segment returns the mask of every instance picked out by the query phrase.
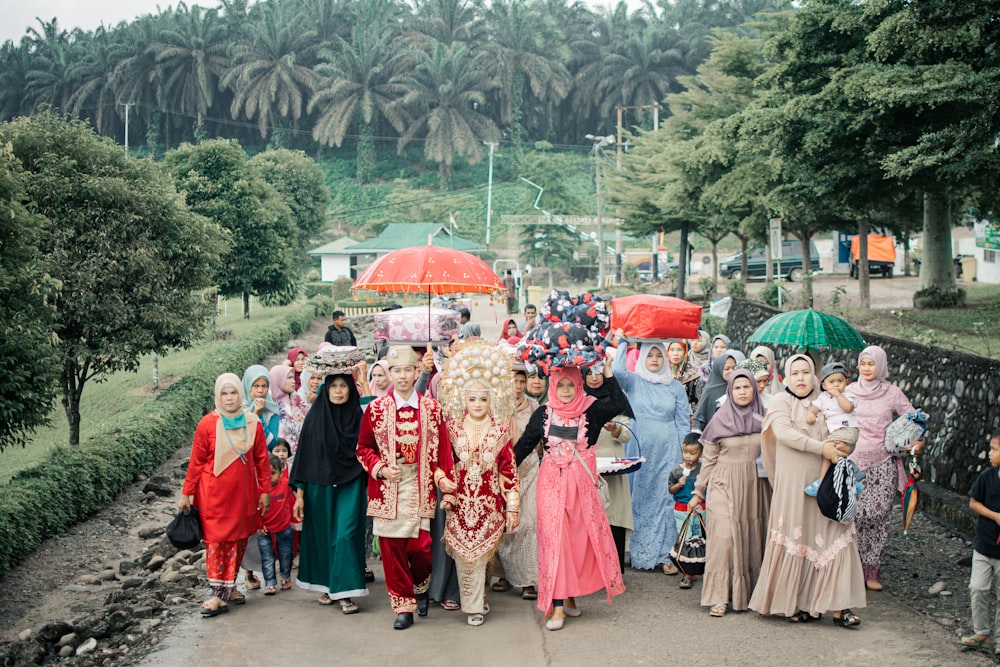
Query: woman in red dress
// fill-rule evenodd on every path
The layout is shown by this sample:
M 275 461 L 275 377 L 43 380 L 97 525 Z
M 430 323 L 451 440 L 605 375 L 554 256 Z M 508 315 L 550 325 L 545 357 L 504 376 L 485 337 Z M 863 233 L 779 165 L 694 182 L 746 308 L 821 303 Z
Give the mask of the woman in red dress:
M 193 505 L 199 509 L 206 548 L 206 566 L 212 597 L 202 605 L 202 616 L 210 617 L 228 612 L 228 603 L 241 604 L 246 601 L 242 594 L 234 593 L 236 578 L 248 538 L 255 533 L 260 524 L 262 514 L 268 510 L 271 486 L 267 447 L 263 428 L 257 416 L 242 408 L 242 382 L 235 374 L 227 373 L 218 377 L 215 384 L 215 410 L 204 416 L 196 428 L 190 460 L 178 507 L 183 510 Z

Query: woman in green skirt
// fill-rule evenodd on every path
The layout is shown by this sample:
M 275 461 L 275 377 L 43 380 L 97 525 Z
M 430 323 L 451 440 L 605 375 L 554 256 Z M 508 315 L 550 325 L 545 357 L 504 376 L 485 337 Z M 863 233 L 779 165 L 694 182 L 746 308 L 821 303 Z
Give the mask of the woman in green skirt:
M 297 585 L 302 588 L 321 592 L 320 605 L 331 605 L 337 602 L 344 614 L 355 614 L 359 609 L 353 598 L 369 595 L 365 582 L 365 518 L 367 497 L 366 476 L 355 454 L 362 413 L 359 393 L 353 375 L 346 372 L 334 372 L 326 377 L 317 397 L 304 422 L 290 476 L 297 497 L 293 510 L 296 519 L 303 524 L 300 546 Z

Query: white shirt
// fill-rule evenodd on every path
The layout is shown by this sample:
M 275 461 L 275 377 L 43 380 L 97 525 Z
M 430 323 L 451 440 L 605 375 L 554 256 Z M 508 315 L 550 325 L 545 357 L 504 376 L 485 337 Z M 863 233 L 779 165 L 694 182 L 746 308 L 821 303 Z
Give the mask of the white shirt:
M 815 406 L 824 414 L 827 422 L 827 426 L 830 431 L 843 427 L 858 428 L 858 419 L 853 412 L 844 412 L 836 398 L 826 390 L 820 393 L 818 398 L 811 402 Z M 846 399 L 856 406 L 857 402 L 857 397 L 850 392 L 846 391 L 841 393 Z
M 397 411 L 402 409 L 405 407 L 410 407 L 415 410 L 419 410 L 419 395 L 417 391 L 412 391 L 408 399 L 403 399 L 397 391 L 393 390 L 393 396 Z

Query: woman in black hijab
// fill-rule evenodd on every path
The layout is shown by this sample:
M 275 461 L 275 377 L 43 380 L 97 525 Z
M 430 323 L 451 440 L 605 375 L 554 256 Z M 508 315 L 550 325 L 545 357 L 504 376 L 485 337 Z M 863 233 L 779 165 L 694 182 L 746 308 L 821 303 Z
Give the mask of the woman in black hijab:
M 327 376 L 304 422 L 290 476 L 290 483 L 296 490 L 297 499 L 293 509 L 295 519 L 303 523 L 297 584 L 301 588 L 323 592 L 318 603 L 327 606 L 338 600 L 343 614 L 353 614 L 359 610 L 352 598 L 368 595 L 365 579 L 365 519 L 367 495 L 366 476 L 355 454 L 362 417 L 360 398 L 354 378 L 351 374 L 336 373 Z

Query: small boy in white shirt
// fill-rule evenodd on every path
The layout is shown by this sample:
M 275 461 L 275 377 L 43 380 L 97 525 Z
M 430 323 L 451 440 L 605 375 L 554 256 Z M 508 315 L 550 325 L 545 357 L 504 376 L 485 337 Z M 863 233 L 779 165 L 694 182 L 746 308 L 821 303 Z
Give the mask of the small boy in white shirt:
M 806 421 L 810 425 L 816 422 L 818 414 L 822 412 L 826 420 L 829 431 L 828 441 L 841 441 L 853 451 L 859 437 L 858 418 L 853 414 L 857 399 L 851 392 L 846 391 L 848 370 L 841 362 L 833 362 L 823 366 L 820 371 L 820 381 L 823 391 L 810 405 Z M 805 494 L 815 496 L 831 462 L 824 459 L 820 477 L 806 487 Z M 858 481 L 859 492 L 864 488 Z M 861 479 L 857 469 L 855 477 Z

